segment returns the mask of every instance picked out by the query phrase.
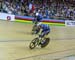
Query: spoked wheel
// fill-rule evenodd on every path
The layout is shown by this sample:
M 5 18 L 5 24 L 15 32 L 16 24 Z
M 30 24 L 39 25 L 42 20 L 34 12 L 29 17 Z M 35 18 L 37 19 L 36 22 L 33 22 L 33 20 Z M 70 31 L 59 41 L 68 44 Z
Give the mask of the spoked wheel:
M 38 38 L 36 38 L 34 39 L 30 42 L 29 48 L 31 49 L 34 49 L 37 45 Z
M 50 42 L 50 38 L 44 38 L 44 40 L 42 40 L 41 44 L 41 48 L 42 48 L 46 47 L 49 43 Z

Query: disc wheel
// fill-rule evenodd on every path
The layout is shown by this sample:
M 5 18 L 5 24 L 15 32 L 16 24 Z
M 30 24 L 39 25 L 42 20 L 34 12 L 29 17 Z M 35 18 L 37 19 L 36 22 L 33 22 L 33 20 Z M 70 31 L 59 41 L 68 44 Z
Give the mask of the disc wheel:
M 46 47 L 49 43 L 50 42 L 50 38 L 44 38 L 44 40 L 42 40 L 41 44 L 41 48 L 42 48 Z

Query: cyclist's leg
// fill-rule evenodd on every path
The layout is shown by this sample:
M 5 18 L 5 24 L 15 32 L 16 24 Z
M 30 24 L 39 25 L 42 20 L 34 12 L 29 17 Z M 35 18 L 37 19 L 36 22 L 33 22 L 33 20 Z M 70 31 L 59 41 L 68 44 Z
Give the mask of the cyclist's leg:
M 37 24 L 35 26 L 35 30 L 34 30 L 36 35 L 37 34 L 41 31 L 40 30 L 39 27 L 37 30 L 37 25 L 42 24 L 42 22 L 37 22 Z
M 36 22 L 33 26 L 32 30 L 33 34 L 37 34 L 39 32 L 39 28 L 38 30 L 37 27 L 38 22 Z
M 40 37 L 43 38 L 46 36 L 44 35 L 48 35 L 50 32 L 50 30 L 43 30 L 41 33 Z
M 37 25 L 37 23 L 34 23 L 32 31 L 34 31 Z
M 45 38 L 47 37 L 44 37 L 50 33 L 50 30 L 45 30 L 47 31 L 42 31 L 41 35 L 39 36 L 41 37 L 40 44 L 43 44 L 45 42 L 44 38 Z

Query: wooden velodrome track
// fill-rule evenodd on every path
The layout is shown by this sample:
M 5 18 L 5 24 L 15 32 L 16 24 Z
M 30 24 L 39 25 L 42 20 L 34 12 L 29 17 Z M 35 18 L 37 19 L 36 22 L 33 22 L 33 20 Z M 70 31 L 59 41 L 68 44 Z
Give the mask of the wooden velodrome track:
M 0 60 L 75 60 L 75 27 L 65 27 L 51 26 L 51 34 L 50 32 L 49 36 L 51 39 L 51 40 L 48 46 L 44 48 L 40 49 L 42 48 L 36 47 L 35 49 L 31 50 L 29 48 L 29 44 L 32 39 L 36 37 L 37 36 L 29 34 L 31 33 L 32 24 L 31 26 L 31 24 L 27 24 L 14 22 L 4 21 L 0 21 Z

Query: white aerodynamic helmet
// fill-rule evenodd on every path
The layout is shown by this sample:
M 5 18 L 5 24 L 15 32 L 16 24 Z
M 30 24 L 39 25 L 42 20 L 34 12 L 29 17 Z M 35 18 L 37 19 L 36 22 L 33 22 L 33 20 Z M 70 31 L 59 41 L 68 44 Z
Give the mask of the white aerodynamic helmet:
M 36 13 L 36 16 L 40 15 L 38 14 L 40 13 Z

